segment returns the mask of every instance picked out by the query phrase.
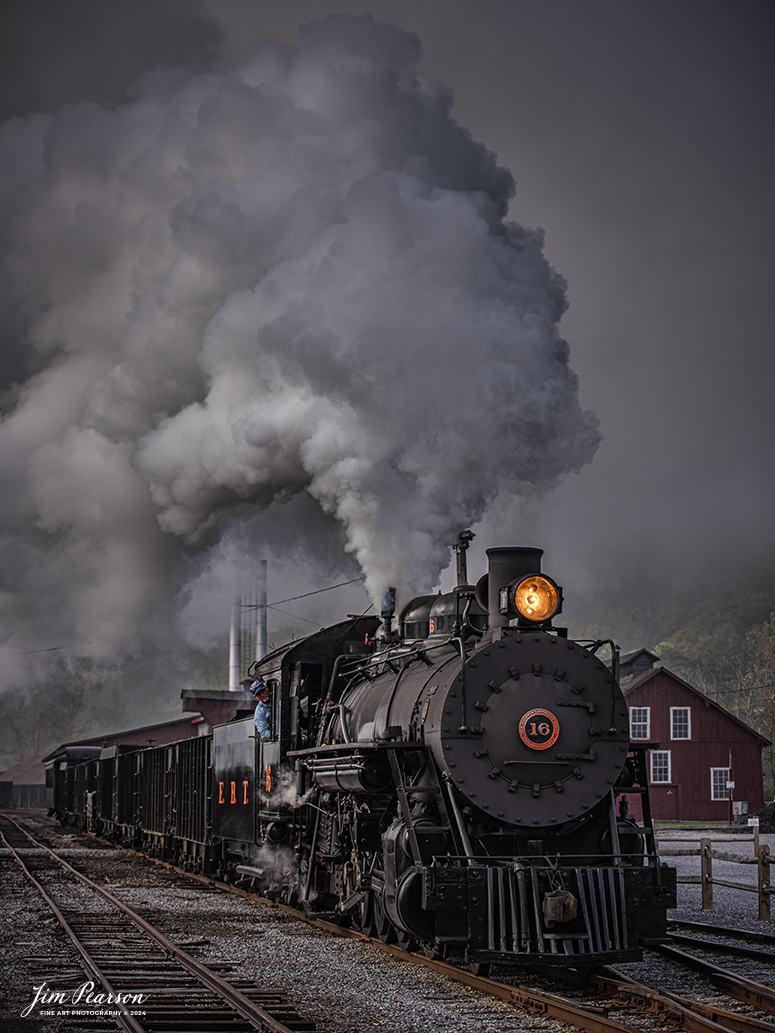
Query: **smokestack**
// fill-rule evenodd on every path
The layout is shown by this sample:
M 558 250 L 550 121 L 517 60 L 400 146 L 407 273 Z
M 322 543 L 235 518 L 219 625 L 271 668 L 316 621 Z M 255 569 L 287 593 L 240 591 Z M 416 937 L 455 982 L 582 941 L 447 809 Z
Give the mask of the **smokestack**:
M 529 547 L 505 547 L 487 549 L 488 563 L 488 626 L 490 630 L 508 626 L 509 616 L 500 614 L 500 590 L 514 580 L 534 574 L 540 573 L 543 550 Z
M 391 585 L 383 589 L 381 603 L 381 611 L 380 615 L 383 622 L 379 637 L 384 642 L 388 642 L 393 641 L 393 618 L 395 613 L 396 597 L 396 588 Z
M 381 615 L 383 619 L 391 620 L 395 612 L 396 596 L 396 591 L 395 587 L 389 586 L 382 591 Z
M 260 661 L 267 653 L 267 577 L 268 565 L 266 559 L 258 561 L 257 576 L 257 594 L 256 605 L 255 660 Z

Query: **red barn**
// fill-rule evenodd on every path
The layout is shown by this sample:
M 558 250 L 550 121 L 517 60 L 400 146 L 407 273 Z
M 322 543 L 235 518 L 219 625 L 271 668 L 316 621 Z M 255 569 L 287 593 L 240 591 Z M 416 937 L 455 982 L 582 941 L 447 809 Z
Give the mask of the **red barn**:
M 704 694 L 664 667 L 654 665 L 659 658 L 644 649 L 622 657 L 620 668 L 620 681 L 630 713 L 630 734 L 633 743 L 649 743 L 649 769 L 653 818 L 665 820 L 727 821 L 734 814 L 753 813 L 764 806 L 763 789 L 762 750 L 769 741 Z

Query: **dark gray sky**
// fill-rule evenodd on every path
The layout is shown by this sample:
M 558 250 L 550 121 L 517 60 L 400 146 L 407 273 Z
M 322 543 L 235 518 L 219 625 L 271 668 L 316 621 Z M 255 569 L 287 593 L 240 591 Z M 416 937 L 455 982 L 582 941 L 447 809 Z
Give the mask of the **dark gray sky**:
M 570 308 L 562 324 L 580 380 L 581 402 L 599 414 L 604 440 L 594 460 L 538 509 L 534 537 L 574 575 L 610 577 L 618 564 L 637 574 L 689 559 L 694 570 L 719 556 L 772 555 L 775 475 L 773 304 L 773 60 L 775 12 L 769 2 L 556 2 L 397 2 L 378 4 L 296 3 L 260 5 L 268 26 L 290 39 L 297 21 L 331 10 L 369 11 L 419 33 L 424 50 L 423 70 L 453 87 L 456 117 L 513 172 L 518 188 L 510 212 L 519 222 L 546 229 L 546 254 L 569 283 Z M 251 36 L 251 2 L 217 2 L 230 19 L 226 43 L 237 52 Z
M 748 558 L 772 558 L 774 378 L 772 327 L 773 231 L 773 8 L 770 2 L 696 0 L 624 4 L 610 0 L 485 0 L 476 4 L 451 0 L 331 3 L 313 0 L 213 0 L 203 5 L 170 1 L 151 4 L 30 0 L 3 9 L 0 112 L 5 117 L 57 111 L 64 103 L 90 100 L 115 108 L 138 75 L 158 65 L 220 70 L 246 59 L 257 42 L 269 35 L 294 45 L 299 26 L 332 13 L 368 13 L 419 35 L 423 49 L 420 71 L 454 90 L 453 115 L 511 171 L 517 184 L 509 215 L 523 225 L 546 230 L 545 256 L 567 280 L 570 305 L 560 324 L 579 383 L 580 405 L 597 413 L 603 440 L 594 459 L 547 497 L 513 506 L 502 497 L 479 530 L 475 550 L 520 539 L 543 547 L 565 583 L 659 576 L 682 563 L 691 571 Z M 4 327 L 3 382 L 22 383 L 49 359 L 30 355 L 13 323 Z M 493 401 L 484 394 L 469 399 L 481 416 L 482 447 L 487 450 Z M 25 607 L 34 614 L 34 596 L 27 588 Z
M 620 3 L 613 0 L 522 2 L 392 2 L 261 4 L 263 27 L 291 40 L 297 23 L 333 10 L 368 11 L 418 33 L 425 49 L 422 68 L 454 89 L 456 117 L 513 172 L 518 188 L 510 213 L 522 223 L 546 229 L 546 255 L 568 282 L 570 307 L 561 324 L 580 380 L 581 401 L 599 415 L 604 440 L 594 460 L 538 509 L 534 538 L 576 575 L 571 557 L 580 554 L 585 577 L 605 567 L 604 582 L 617 565 L 649 571 L 690 557 L 693 564 L 715 563 L 719 552 L 736 557 L 774 550 L 775 349 L 773 339 L 773 188 L 775 169 L 772 128 L 775 9 L 767 2 Z M 220 0 L 211 6 L 226 16 L 226 47 L 241 53 L 256 34 L 255 3 Z

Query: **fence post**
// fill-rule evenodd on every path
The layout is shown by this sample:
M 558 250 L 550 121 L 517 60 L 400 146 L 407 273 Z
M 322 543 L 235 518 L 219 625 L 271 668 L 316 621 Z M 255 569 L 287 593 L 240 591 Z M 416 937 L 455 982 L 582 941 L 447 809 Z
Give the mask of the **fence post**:
M 770 906 L 770 897 L 771 893 L 769 869 L 770 869 L 769 845 L 763 845 L 759 847 L 758 858 L 758 890 L 759 912 L 758 916 L 760 921 L 769 921 L 771 913 Z
M 710 838 L 703 838 L 700 843 L 701 865 L 702 895 L 702 902 L 701 906 L 703 910 L 713 910 L 713 902 L 712 867 L 711 844 Z

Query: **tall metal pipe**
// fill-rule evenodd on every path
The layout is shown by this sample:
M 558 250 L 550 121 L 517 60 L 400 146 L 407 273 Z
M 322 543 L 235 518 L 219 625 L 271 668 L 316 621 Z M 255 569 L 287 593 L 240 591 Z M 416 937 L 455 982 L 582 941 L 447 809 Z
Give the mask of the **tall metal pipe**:
M 229 690 L 235 692 L 239 691 L 241 660 L 240 656 L 241 600 L 239 592 L 235 589 L 232 593 L 230 623 L 229 650 Z
M 268 569 L 267 560 L 258 560 L 257 569 L 256 627 L 255 638 L 255 660 L 260 661 L 268 652 L 267 638 L 267 591 Z

